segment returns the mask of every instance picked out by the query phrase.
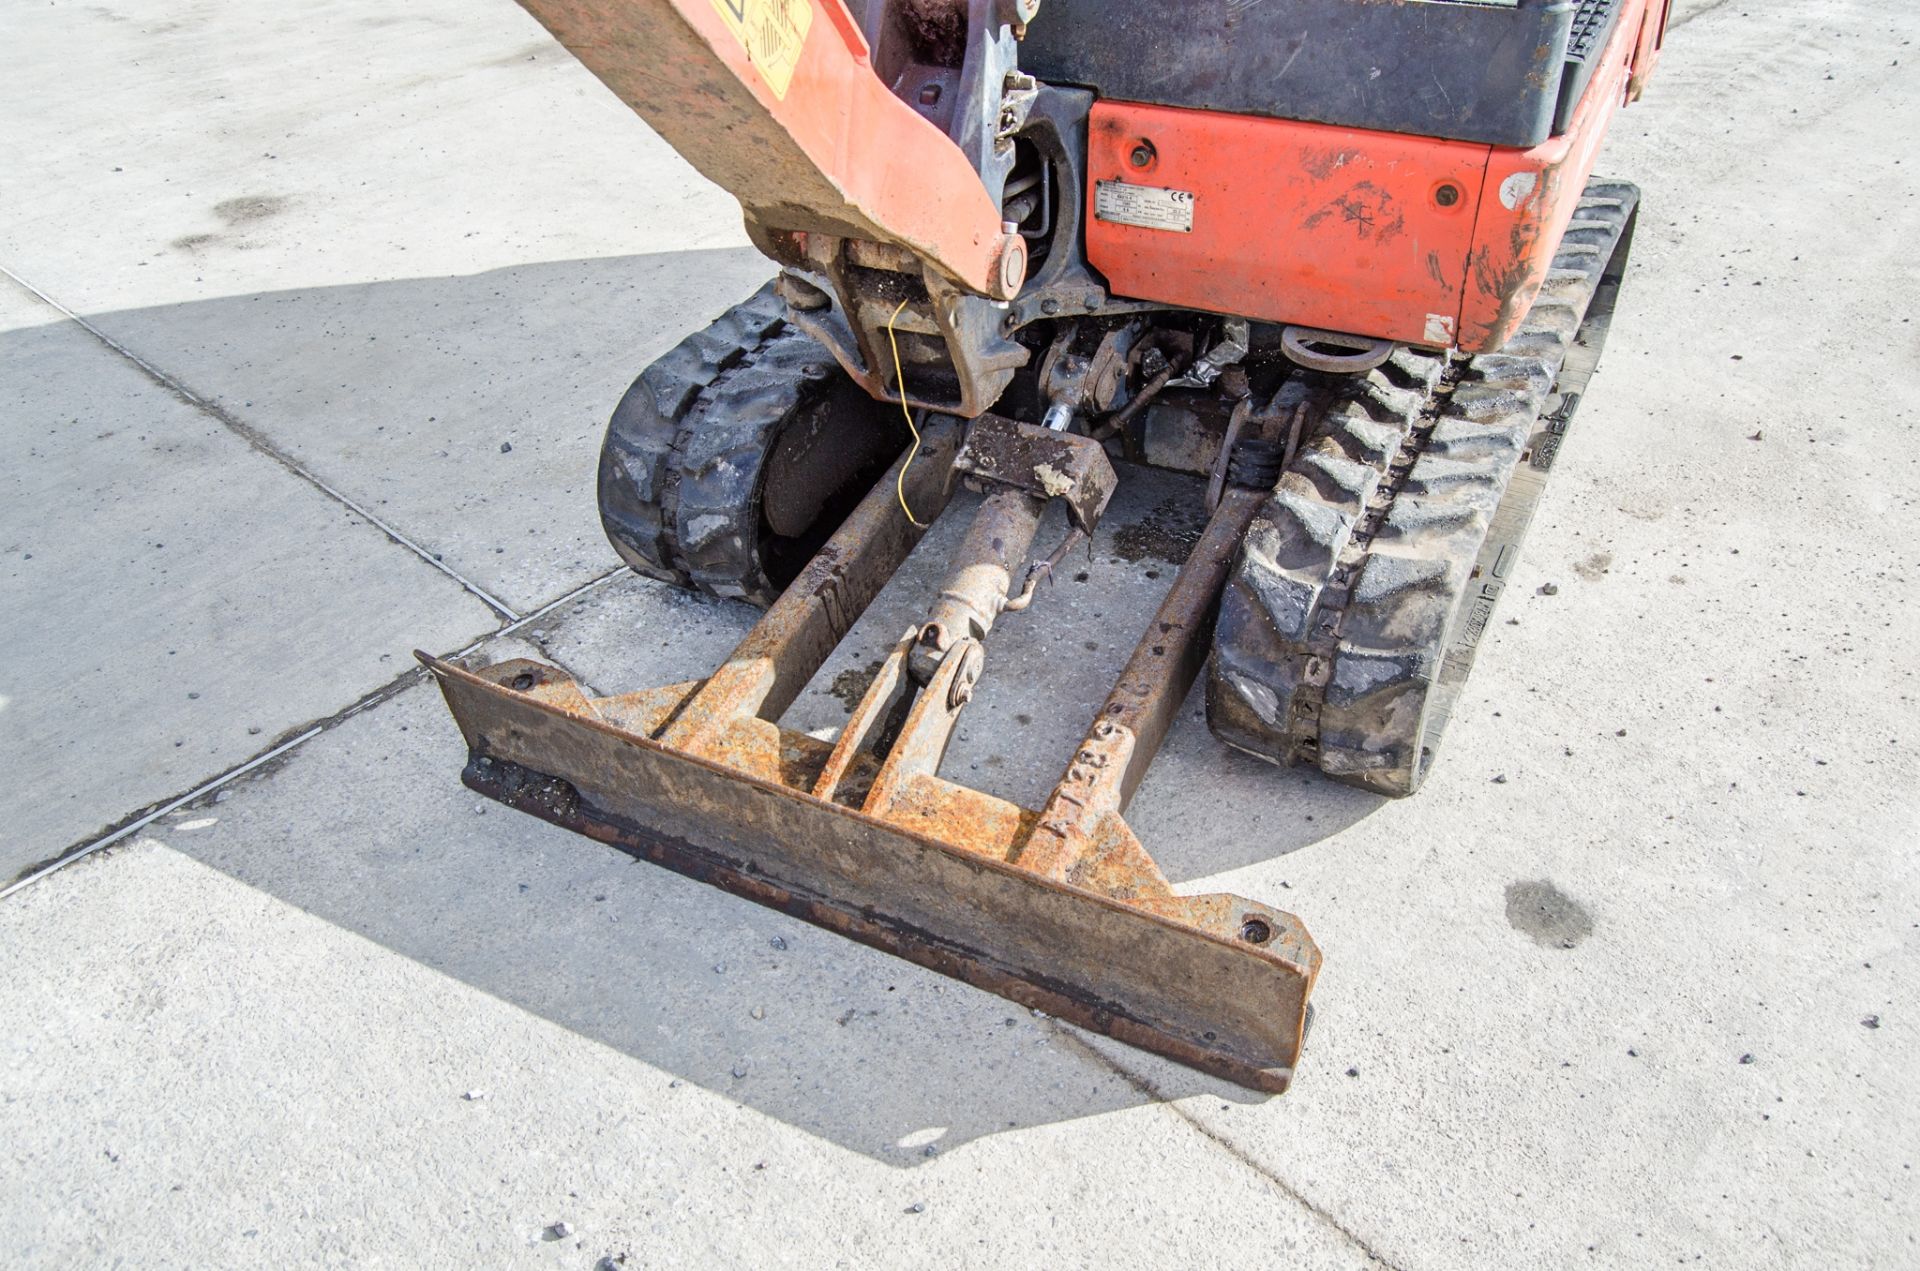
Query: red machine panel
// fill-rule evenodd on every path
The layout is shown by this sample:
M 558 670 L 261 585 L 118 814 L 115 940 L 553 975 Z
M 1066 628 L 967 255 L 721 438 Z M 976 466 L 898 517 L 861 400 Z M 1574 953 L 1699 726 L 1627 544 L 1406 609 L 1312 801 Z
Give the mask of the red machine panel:
M 1668 8 L 1663 1 L 1622 16 L 1566 132 L 1529 150 L 1496 149 L 1491 152 L 1481 196 L 1482 203 L 1459 324 L 1459 347 L 1475 352 L 1501 347 L 1524 320 L 1544 281 L 1590 175 L 1611 120 L 1628 99 L 1631 82 L 1645 79 L 1658 52 Z
M 1088 261 L 1106 276 L 1114 294 L 1206 310 L 1444 347 L 1454 343 L 1489 146 L 1307 123 L 1126 103 L 1099 102 L 1090 116 Z
M 1116 295 L 1259 319 L 1475 352 L 1500 348 L 1524 318 L 1547 274 L 1613 115 L 1650 70 L 1666 23 L 1667 0 L 1629 0 L 1567 132 L 1528 151 L 1299 122 L 1118 102 L 1095 103 L 1090 124 L 1087 252 Z

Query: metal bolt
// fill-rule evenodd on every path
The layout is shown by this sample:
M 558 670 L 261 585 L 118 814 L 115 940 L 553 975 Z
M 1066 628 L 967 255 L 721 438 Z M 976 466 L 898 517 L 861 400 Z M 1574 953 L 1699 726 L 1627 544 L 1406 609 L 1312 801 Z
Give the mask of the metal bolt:
M 1461 195 L 1460 189 L 1455 185 L 1448 183 L 1440 186 L 1435 192 L 1435 202 L 1442 207 L 1452 207 L 1459 202 Z
M 983 667 L 984 659 L 982 647 L 977 641 L 971 641 L 960 647 L 959 655 L 961 662 L 949 689 L 948 700 L 949 709 L 956 710 L 971 701 Z
M 1136 144 L 1130 155 L 1130 163 L 1137 168 L 1144 168 L 1152 164 L 1156 156 L 1156 150 L 1150 142 L 1143 141 Z
M 937 83 L 930 83 L 922 87 L 918 95 L 920 104 L 927 106 L 932 106 L 938 103 L 942 94 L 942 86 Z
M 1003 234 L 998 265 L 998 299 L 1011 299 L 1017 295 L 1025 280 L 1028 258 L 1026 245 L 1015 224 L 1010 222 L 1003 222 Z

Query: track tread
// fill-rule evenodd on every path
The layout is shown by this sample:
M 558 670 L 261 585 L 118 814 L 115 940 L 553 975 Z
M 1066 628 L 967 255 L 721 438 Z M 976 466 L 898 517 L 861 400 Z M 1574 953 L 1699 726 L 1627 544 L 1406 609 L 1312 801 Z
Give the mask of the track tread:
M 1342 565 L 1367 514 L 1444 367 L 1442 359 L 1402 348 L 1378 369 L 1350 380 L 1313 376 L 1301 377 L 1307 394 L 1339 395 L 1253 524 L 1241 559 L 1222 597 L 1208 694 L 1209 718 L 1216 732 L 1235 745 L 1252 750 L 1277 732 L 1286 736 L 1298 711 L 1317 709 L 1316 692 L 1326 684 L 1326 666 L 1295 654 L 1313 640 L 1328 591 L 1351 581 Z
M 1503 497 L 1555 392 L 1556 378 L 1639 197 L 1631 185 L 1591 182 L 1527 322 L 1503 350 L 1455 363 L 1442 379 L 1442 359 L 1403 350 L 1326 413 L 1323 433 L 1308 444 L 1257 519 L 1222 599 L 1208 689 L 1208 715 L 1216 733 L 1232 745 L 1276 762 L 1312 762 L 1330 775 L 1386 794 L 1405 795 L 1419 787 L 1458 683 L 1440 676 Z M 1378 454 L 1382 437 L 1356 438 L 1358 416 L 1391 423 L 1397 454 L 1377 467 L 1372 482 L 1328 481 L 1330 453 L 1350 462 Z

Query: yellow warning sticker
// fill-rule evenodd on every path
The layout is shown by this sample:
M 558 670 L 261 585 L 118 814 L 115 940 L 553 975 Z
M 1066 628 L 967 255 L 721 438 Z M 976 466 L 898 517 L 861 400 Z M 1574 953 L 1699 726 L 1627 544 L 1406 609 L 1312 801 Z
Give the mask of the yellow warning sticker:
M 785 99 L 813 17 L 812 0 L 711 0 L 712 5 L 746 52 L 749 60 L 778 99 Z

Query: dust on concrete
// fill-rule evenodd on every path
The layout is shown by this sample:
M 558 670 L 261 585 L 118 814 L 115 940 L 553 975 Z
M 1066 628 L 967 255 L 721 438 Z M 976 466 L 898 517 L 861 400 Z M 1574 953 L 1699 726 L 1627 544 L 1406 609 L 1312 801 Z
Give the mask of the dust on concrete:
M 1527 880 L 1510 883 L 1505 890 L 1505 911 L 1509 925 L 1529 936 L 1541 947 L 1573 948 L 1586 940 L 1593 932 L 1594 920 L 1590 911 L 1547 880 Z
M 1613 558 L 1610 552 L 1597 552 L 1574 564 L 1573 571 L 1584 580 L 1590 582 L 1597 582 L 1609 573 Z
M 1120 527 L 1114 535 L 1113 550 L 1117 557 L 1131 563 L 1152 559 L 1179 566 L 1183 564 L 1205 529 L 1206 517 L 1203 509 L 1193 502 L 1177 499 L 1169 499 L 1161 502 L 1139 521 Z
M 1629 493 L 1617 503 L 1618 510 L 1635 519 L 1650 523 L 1662 520 L 1670 510 L 1670 504 L 1657 494 L 1646 491 L 1635 491 Z
M 213 207 L 214 214 L 229 226 L 236 227 L 269 219 L 282 213 L 291 201 L 283 196 L 257 195 L 224 200 Z
M 228 199 L 214 205 L 212 213 L 224 223 L 228 231 L 241 231 L 248 226 L 272 219 L 285 211 L 292 201 L 283 195 L 253 195 Z M 252 245 L 242 233 L 194 233 L 175 238 L 169 246 L 192 255 L 217 247 L 230 245 L 244 249 Z

